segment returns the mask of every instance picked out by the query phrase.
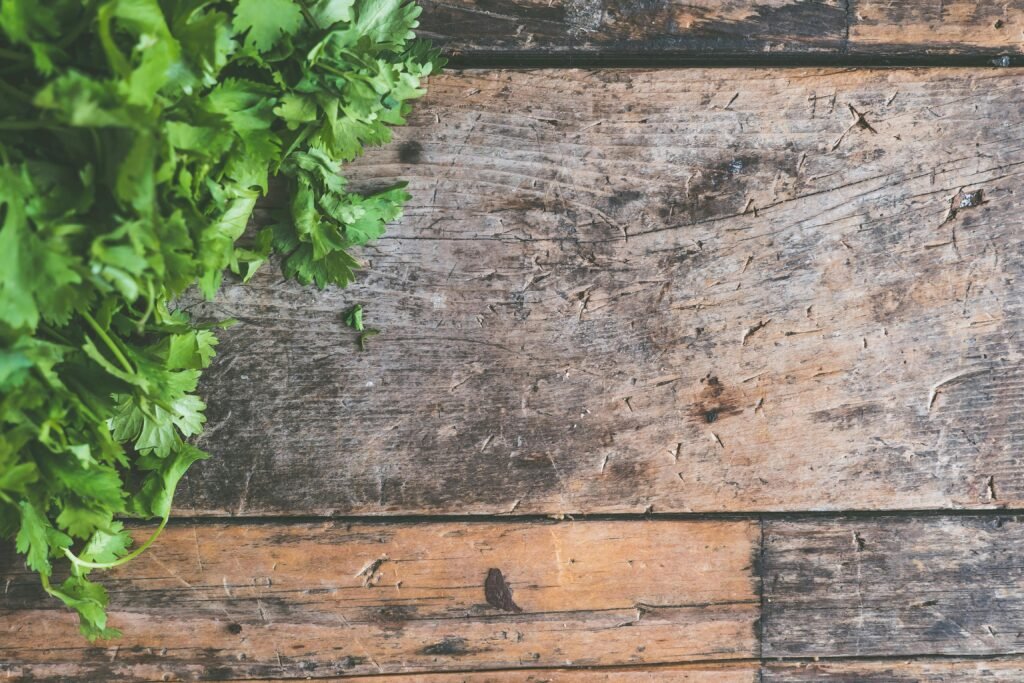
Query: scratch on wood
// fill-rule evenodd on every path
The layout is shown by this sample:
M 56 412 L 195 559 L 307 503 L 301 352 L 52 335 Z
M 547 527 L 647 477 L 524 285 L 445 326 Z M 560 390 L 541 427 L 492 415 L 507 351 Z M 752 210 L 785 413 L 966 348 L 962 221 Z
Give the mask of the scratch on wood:
M 963 379 L 989 372 L 989 368 L 976 368 L 962 371 L 941 380 L 932 386 L 928 394 L 927 411 L 930 412 L 938 394 L 942 391 L 945 386 L 955 383 Z
M 745 346 L 749 337 L 750 337 L 770 323 L 772 319 L 771 318 L 759 322 L 745 329 L 741 338 L 741 345 Z
M 390 558 L 385 554 L 378 558 L 371 561 L 364 566 L 359 572 L 354 575 L 355 578 L 363 577 L 363 587 L 367 588 L 375 586 L 380 577 L 375 575 L 377 571 L 383 563 Z

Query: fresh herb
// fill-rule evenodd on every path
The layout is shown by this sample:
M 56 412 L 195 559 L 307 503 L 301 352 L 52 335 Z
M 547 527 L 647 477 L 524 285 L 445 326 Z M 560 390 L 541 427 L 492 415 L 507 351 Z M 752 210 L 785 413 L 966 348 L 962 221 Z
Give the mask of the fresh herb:
M 82 632 L 91 639 L 118 635 L 106 622 L 107 592 L 86 574 L 127 562 L 148 547 L 167 523 L 175 487 L 191 463 L 208 456 L 187 441 L 202 431 L 205 405 L 195 392 L 201 371 L 215 354 L 214 326 L 197 325 L 171 302 L 193 284 L 212 299 L 227 269 L 245 280 L 276 251 L 285 273 L 303 283 L 346 285 L 359 265 L 347 250 L 381 235 L 386 223 L 399 217 L 407 196 L 401 186 L 368 195 L 348 191 L 338 164 L 390 139 L 389 127 L 402 124 L 411 100 L 424 95 L 421 80 L 440 65 L 436 51 L 412 39 L 420 9 L 404 0 L 51 0 L 0 0 L 0 536 L 12 538 L 47 592 L 78 612 Z M 280 178 L 289 203 L 273 213 L 272 225 L 238 246 L 259 198 L 266 195 L 271 176 Z M 154 533 L 134 551 L 119 516 L 160 519 Z
M 361 304 L 357 304 L 344 316 L 345 323 L 355 330 L 360 333 L 357 339 L 360 351 L 366 351 L 366 342 L 369 338 L 380 334 L 380 330 L 372 328 L 365 328 L 363 320 L 363 308 Z
M 364 330 L 363 319 L 363 308 L 361 304 L 357 304 L 349 310 L 344 319 L 346 324 L 358 332 L 362 332 Z

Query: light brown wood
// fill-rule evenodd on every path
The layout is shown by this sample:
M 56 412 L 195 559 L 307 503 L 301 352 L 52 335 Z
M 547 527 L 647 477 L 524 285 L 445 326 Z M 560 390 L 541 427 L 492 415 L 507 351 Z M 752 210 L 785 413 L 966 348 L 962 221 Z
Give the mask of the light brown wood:
M 623 0 L 504 0 L 485 2 L 477 0 L 426 0 L 420 34 L 442 44 L 448 52 L 471 60 L 482 55 L 535 55 L 594 54 L 606 57 L 678 56 L 709 59 L 742 55 L 755 62 L 759 58 L 840 56 L 847 59 L 867 55 L 907 55 L 919 58 L 929 55 L 1021 54 L 1024 45 L 1024 5 L 1018 0 L 1003 3 L 995 0 L 916 0 L 912 2 L 890 2 L 886 0 L 689 0 L 685 2 L 654 1 L 640 4 Z
M 77 635 L 73 616 L 42 595 L 36 579 L 8 557 L 0 583 L 10 582 L 0 600 L 0 661 L 13 676 L 112 680 L 299 677 L 455 670 L 669 663 L 754 657 L 757 651 L 756 621 L 760 605 L 753 565 L 758 551 L 759 527 L 753 522 L 658 522 L 495 523 L 353 525 L 337 524 L 210 524 L 170 527 L 159 542 L 137 560 L 107 575 L 111 596 L 111 623 L 125 632 L 120 640 L 92 648 Z M 500 570 L 519 612 L 495 607 L 484 586 L 491 569 Z
M 359 678 L 360 683 L 465 683 L 660 683 L 664 682 L 701 683 L 758 683 L 759 668 L 756 662 L 749 663 L 705 664 L 611 670 L 593 669 L 577 670 L 557 669 L 517 671 L 421 674 L 379 677 L 371 676 Z
M 820 662 L 793 664 L 768 664 L 763 668 L 761 681 L 765 683 L 980 683 L 1017 683 L 1024 679 L 1024 662 L 1019 657 L 1005 660 L 916 660 L 892 661 Z
M 1019 560 L 1024 534 L 1021 518 L 963 517 L 959 518 L 896 518 L 864 520 L 765 521 L 761 570 L 764 582 L 763 653 L 765 657 L 828 657 L 942 655 L 1018 655 L 1024 626 L 1024 568 Z M 1009 670 L 1021 671 L 1019 661 Z
M 246 286 L 228 286 L 216 304 L 192 307 L 202 317 L 236 317 L 201 388 L 209 403 L 210 428 L 202 443 L 215 457 L 196 466 L 178 499 L 178 514 L 233 514 L 541 513 L 976 508 L 1024 505 L 1024 411 L 1022 283 L 1024 194 L 1024 70 L 802 71 L 737 70 L 466 72 L 434 78 L 428 98 L 394 144 L 349 168 L 363 187 L 408 178 L 413 198 L 404 220 L 363 255 L 368 267 L 359 286 L 320 293 L 286 282 L 269 266 Z M 362 354 L 342 316 L 356 302 L 364 303 L 366 323 L 383 331 Z M 981 205 L 949 212 L 961 189 L 983 191 Z

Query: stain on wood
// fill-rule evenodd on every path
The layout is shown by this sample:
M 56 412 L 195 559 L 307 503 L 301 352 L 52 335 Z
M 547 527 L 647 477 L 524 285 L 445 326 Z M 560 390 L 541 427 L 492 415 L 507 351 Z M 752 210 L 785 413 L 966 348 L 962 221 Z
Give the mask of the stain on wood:
M 1019 557 L 1024 537 L 1024 524 L 1020 518 L 987 516 L 957 518 L 898 518 L 792 521 L 770 520 L 764 522 L 764 551 L 761 568 L 764 583 L 763 648 L 764 657 L 850 657 L 951 655 L 1007 655 L 1017 653 L 1024 626 L 1024 603 L 1020 589 L 1024 576 Z M 942 663 L 930 665 L 931 674 L 887 678 L 879 672 L 870 677 L 854 666 L 825 675 L 788 678 L 789 668 L 772 680 L 955 680 L 938 677 L 944 669 L 950 676 L 957 667 Z M 1017 660 L 1001 680 L 1019 680 L 1022 665 Z M 973 664 L 964 664 L 967 678 L 982 677 Z M 898 671 L 915 671 L 891 664 Z
M 43 594 L 36 579 L 8 555 L 0 581 L 0 665 L 5 676 L 35 680 L 168 680 L 325 677 L 363 674 L 687 662 L 755 657 L 758 650 L 754 626 L 761 605 L 751 562 L 761 536 L 756 522 L 614 521 L 549 523 L 219 524 L 169 527 L 157 544 L 135 561 L 105 575 L 111 598 L 111 623 L 125 632 L 117 642 L 91 645 L 78 636 L 73 615 Z M 482 580 L 494 566 L 502 566 L 513 580 L 519 612 L 491 604 L 483 595 Z M 374 585 L 366 585 L 363 568 L 386 554 L 388 560 L 376 567 Z M 738 681 L 728 674 L 691 680 Z M 151 530 L 142 527 L 135 535 L 143 539 Z
M 513 600 L 511 588 L 506 581 L 500 569 L 492 568 L 488 570 L 484 586 L 485 596 L 487 603 L 494 607 L 504 611 L 519 613 L 523 611 Z
M 236 317 L 202 386 L 212 427 L 200 443 L 216 457 L 195 466 L 178 496 L 178 514 L 549 514 L 1021 507 L 1024 503 L 1024 412 L 1022 249 L 1024 91 L 1021 70 L 723 70 L 454 72 L 431 80 L 431 93 L 393 145 L 351 166 L 353 182 L 370 187 L 407 177 L 413 197 L 403 220 L 361 255 L 368 268 L 354 288 L 319 292 L 285 282 L 268 266 L 246 286 L 229 285 L 214 306 L 195 302 L 191 310 L 206 318 Z M 370 353 L 359 353 L 341 314 L 357 301 L 365 305 L 368 323 L 383 331 Z M 952 196 L 981 191 L 985 200 L 946 220 Z M 851 125 L 851 105 L 876 132 Z
M 758 56 L 831 54 L 848 58 L 855 55 L 1022 54 L 1021 32 L 1024 27 L 1024 5 L 1020 2 L 926 0 L 906 4 L 878 0 L 693 0 L 683 3 L 660 0 L 606 0 L 600 3 L 593 0 L 425 0 L 421 32 L 443 46 L 449 54 L 470 56 L 484 54 L 599 54 L 604 57 L 620 55 Z

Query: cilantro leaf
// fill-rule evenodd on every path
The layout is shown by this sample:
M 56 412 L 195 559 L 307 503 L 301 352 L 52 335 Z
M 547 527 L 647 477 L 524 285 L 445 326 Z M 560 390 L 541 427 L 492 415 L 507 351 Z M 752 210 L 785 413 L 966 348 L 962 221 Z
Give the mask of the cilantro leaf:
M 240 0 L 235 9 L 234 28 L 239 33 L 247 33 L 245 37 L 245 45 L 264 53 L 274 47 L 283 36 L 295 33 L 302 24 L 303 20 L 300 8 L 291 0 Z

